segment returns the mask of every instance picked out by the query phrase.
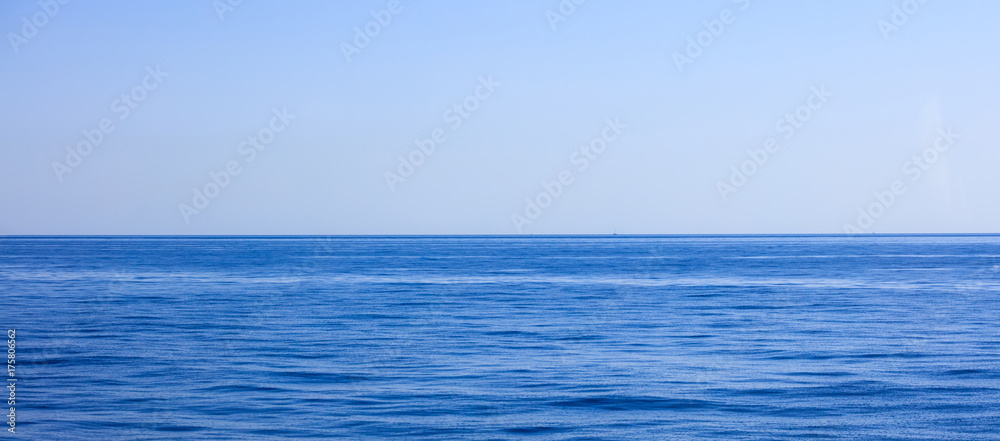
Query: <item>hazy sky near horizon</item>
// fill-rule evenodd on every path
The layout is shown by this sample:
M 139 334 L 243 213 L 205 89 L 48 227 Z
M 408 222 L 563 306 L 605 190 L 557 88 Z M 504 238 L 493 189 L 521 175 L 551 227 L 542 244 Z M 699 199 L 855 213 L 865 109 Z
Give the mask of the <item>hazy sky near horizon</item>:
M 649 1 L 548 0 L 530 1 L 245 1 L 230 7 L 227 0 L 137 2 L 31 1 L 0 2 L 0 101 L 0 186 L 0 234 L 332 234 L 843 233 L 847 224 L 862 232 L 996 232 L 1000 216 L 1000 85 L 999 2 L 866 0 L 835 2 L 777 0 Z M 439 140 L 428 155 L 415 142 L 435 138 Z

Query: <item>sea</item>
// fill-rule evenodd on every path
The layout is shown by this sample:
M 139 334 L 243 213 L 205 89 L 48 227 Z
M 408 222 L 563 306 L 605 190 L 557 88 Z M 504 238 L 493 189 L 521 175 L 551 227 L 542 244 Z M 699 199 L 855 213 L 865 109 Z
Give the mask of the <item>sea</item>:
M 572 440 L 727 439 L 1000 439 L 1000 235 L 742 236 L 607 236 L 205 237 L 0 237 L 0 325 L 15 332 L 15 369 L 4 386 L 15 383 L 15 436 L 21 440 L 507 439 Z

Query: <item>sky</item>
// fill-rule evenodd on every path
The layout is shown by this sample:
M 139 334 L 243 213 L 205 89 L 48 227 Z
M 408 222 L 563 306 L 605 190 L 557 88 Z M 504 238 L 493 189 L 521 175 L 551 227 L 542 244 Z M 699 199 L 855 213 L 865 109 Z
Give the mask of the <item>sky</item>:
M 461 2 L 425 0 L 321 1 L 191 0 L 139 2 L 37 0 L 0 2 L 0 130 L 0 234 L 605 234 L 996 233 L 1000 218 L 1000 123 L 999 2 L 924 0 L 793 1 L 789 0 L 638 1 L 562 0 Z

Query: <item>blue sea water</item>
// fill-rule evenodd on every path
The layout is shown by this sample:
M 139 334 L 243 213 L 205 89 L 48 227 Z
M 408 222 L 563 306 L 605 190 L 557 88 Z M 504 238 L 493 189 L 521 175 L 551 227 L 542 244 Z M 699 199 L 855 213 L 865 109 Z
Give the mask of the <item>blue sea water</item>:
M 1000 439 L 1000 236 L 612 237 L 138 237 L 0 238 L 1 326 L 17 330 L 17 438 L 28 440 L 99 439 L 357 439 L 393 437 L 412 439 L 756 439 L 806 438 L 893 439 Z

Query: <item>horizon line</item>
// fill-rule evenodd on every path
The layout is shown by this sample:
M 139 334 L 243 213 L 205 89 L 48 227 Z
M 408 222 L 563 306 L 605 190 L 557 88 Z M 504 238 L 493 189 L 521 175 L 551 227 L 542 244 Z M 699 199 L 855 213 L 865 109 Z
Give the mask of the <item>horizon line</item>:
M 696 238 L 741 237 L 842 237 L 846 238 L 877 237 L 950 237 L 973 236 L 1000 236 L 1000 233 L 874 233 L 858 234 L 836 233 L 698 233 L 677 234 L 647 233 L 627 234 L 605 233 L 601 234 L 589 233 L 587 234 L 328 234 L 200 234 L 196 235 L 184 234 L 12 234 L 0 235 L 0 238 L 656 238 Z

